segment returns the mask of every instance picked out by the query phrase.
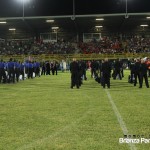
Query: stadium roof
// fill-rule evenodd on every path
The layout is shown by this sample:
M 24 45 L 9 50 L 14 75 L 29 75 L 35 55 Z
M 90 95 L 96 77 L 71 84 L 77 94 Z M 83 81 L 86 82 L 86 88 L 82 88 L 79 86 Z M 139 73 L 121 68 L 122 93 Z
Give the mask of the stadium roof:
M 100 14 L 82 15 L 78 15 L 74 16 L 70 15 L 60 16 L 44 16 L 22 17 L 2 17 L 0 18 L 0 22 L 5 22 L 6 20 L 6 23 L 0 24 L 0 31 L 6 31 L 10 28 L 14 28 L 17 30 L 34 31 L 44 32 L 51 31 L 52 26 L 53 27 L 59 27 L 60 32 L 61 31 L 82 32 L 91 32 L 96 31 L 95 25 L 96 26 L 104 26 L 100 30 L 106 31 L 105 30 L 109 31 L 118 32 L 129 31 L 129 32 L 136 29 L 141 29 L 145 28 L 149 29 L 150 28 L 150 19 L 147 19 L 147 17 L 150 17 L 150 13 L 129 13 L 127 17 L 125 17 L 125 13 L 120 13 L 118 14 Z M 50 23 L 46 22 L 46 20 L 50 20 L 50 19 L 55 21 Z M 139 25 L 149 25 L 148 27 L 142 27 Z M 96 20 L 97 18 L 102 19 L 104 20 Z
M 51 32 L 52 27 L 59 27 L 59 32 L 67 31 L 72 32 L 80 33 L 85 32 L 126 32 L 130 32 L 135 30 L 138 31 L 150 30 L 150 24 L 150 20 L 145 17 L 150 17 L 150 10 L 149 6 L 150 4 L 150 0 L 131 0 L 133 1 L 127 0 L 107 0 L 103 1 L 97 0 L 88 0 L 84 1 L 78 0 L 35 0 L 29 0 L 25 4 L 25 0 L 1 0 L 0 5 L 0 20 L 4 23 L 0 23 L 0 36 L 3 31 L 3 34 L 11 28 L 15 28 L 17 31 L 34 32 L 38 33 L 45 32 Z M 55 22 L 46 22 L 47 19 L 53 19 Z M 99 21 L 95 20 L 98 18 L 103 18 L 104 20 Z M 102 26 L 102 28 L 95 28 L 95 26 Z M 141 26 L 139 25 L 149 25 L 149 26 Z

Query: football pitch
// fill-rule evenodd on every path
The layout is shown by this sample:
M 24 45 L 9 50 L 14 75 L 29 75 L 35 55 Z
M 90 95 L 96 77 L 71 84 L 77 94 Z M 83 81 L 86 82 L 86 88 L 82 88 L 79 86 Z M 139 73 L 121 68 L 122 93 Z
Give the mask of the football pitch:
M 143 84 L 143 88 L 139 90 L 138 85 L 134 88 L 133 84 L 128 83 L 128 79 L 129 71 L 126 71 L 123 80 L 111 80 L 111 89 L 103 89 L 95 80 L 90 77 L 90 73 L 87 71 L 87 76 L 88 80 L 83 82 L 83 84 L 80 89 L 70 89 L 70 73 L 68 72 L 63 73 L 59 71 L 57 76 L 42 76 L 38 78 L 21 81 L 16 84 L 0 84 L 0 150 L 149 150 L 150 148 L 150 132 L 150 89 L 146 88 L 145 83 Z M 125 139 L 127 135 L 131 139 L 144 140 L 137 143 L 133 144 L 119 142 L 120 138 Z

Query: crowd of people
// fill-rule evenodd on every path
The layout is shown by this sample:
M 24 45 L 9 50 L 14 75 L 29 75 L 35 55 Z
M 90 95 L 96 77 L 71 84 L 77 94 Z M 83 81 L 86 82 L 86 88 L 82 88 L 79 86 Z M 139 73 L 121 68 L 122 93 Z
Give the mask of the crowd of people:
M 107 85 L 107 88 L 110 88 L 110 79 L 112 76 L 113 80 L 117 80 L 116 79 L 122 80 L 124 76 L 124 69 L 128 68 L 129 70 L 130 68 L 130 74 L 128 78 L 128 82 L 133 84 L 135 87 L 139 82 L 139 88 L 142 88 L 143 84 L 143 80 L 145 80 L 146 87 L 149 88 L 148 76 L 149 78 L 150 76 L 150 59 L 148 58 L 141 58 L 143 59 L 138 58 L 129 60 L 125 63 L 121 60 L 117 59 L 112 61 L 109 61 L 106 57 L 104 60 L 98 61 L 92 60 L 94 61 L 89 62 L 89 61 L 85 63 L 84 61 L 76 61 L 76 59 L 73 59 L 73 63 L 72 61 L 70 68 L 71 72 L 71 88 L 72 88 L 76 85 L 77 88 L 80 88 L 80 82 L 81 84 L 83 79 L 87 79 L 86 76 L 86 72 L 87 68 L 90 68 L 91 72 L 91 78 L 92 78 L 96 79 L 94 80 L 101 84 L 104 89 Z M 138 77 L 138 81 L 137 83 L 137 79 Z
M 78 87 L 76 88 L 79 89 L 83 82 L 83 78 L 85 80 L 87 80 L 86 74 L 87 66 L 85 61 L 77 61 L 74 57 L 73 60 L 70 64 L 71 79 L 71 88 L 72 90 L 74 86 Z
M 1 41 L 0 44 L 0 55 L 33 55 L 50 54 L 71 54 L 75 53 L 76 49 L 76 45 L 75 47 L 74 43 L 68 42 L 45 42 L 47 43 L 41 42 L 30 40 L 13 40 L 11 41 Z
M 130 69 L 130 74 L 128 78 L 128 82 L 133 84 L 135 87 L 139 82 L 139 88 L 142 88 L 143 84 L 143 80 L 145 80 L 146 87 L 149 88 L 148 77 L 150 77 L 150 59 L 146 57 L 147 58 L 138 58 L 129 60 L 125 63 L 121 60 L 118 59 L 109 61 L 105 58 L 104 60 L 96 61 L 97 60 L 89 61 L 78 61 L 74 58 L 72 62 L 70 63 L 69 67 L 71 74 L 71 87 L 72 89 L 75 85 L 79 89 L 83 82 L 83 80 L 87 80 L 86 74 L 86 70 L 90 68 L 91 74 L 91 78 L 94 78 L 98 83 L 102 83 L 101 84 L 104 89 L 105 87 L 110 88 L 110 80 L 111 76 L 114 80 L 118 79 L 122 80 L 124 76 L 124 71 L 122 71 L 126 68 Z M 25 62 L 21 62 L 14 60 L 13 61 L 11 57 L 10 59 L 7 63 L 2 60 L 0 60 L 0 83 L 13 83 L 18 82 L 21 80 L 28 79 L 32 79 L 35 77 L 39 77 L 42 75 L 54 75 L 58 73 L 58 69 L 62 70 L 63 72 L 66 68 L 66 62 L 63 60 L 62 62 L 52 61 L 39 62 L 31 60 L 26 60 Z
M 36 77 L 40 77 L 42 75 L 57 75 L 57 72 L 59 65 L 56 61 L 46 61 L 41 63 L 41 62 L 34 61 L 30 61 L 28 60 L 24 62 L 19 62 L 21 61 L 13 60 L 11 57 L 10 60 L 7 62 L 2 61 L 4 60 L 0 60 L 0 83 L 13 83 L 21 81 L 19 80 L 30 79 L 30 78 L 32 79 Z
M 99 41 L 93 40 L 89 42 L 82 42 L 76 43 L 78 42 L 68 42 L 63 41 L 53 42 L 46 42 L 30 40 L 20 40 L 4 41 L 0 41 L 0 55 L 31 55 L 50 54 L 72 54 L 77 53 L 86 54 L 90 54 L 94 53 L 99 54 L 108 54 L 127 53 L 149 53 L 150 51 L 150 38 L 134 37 L 130 38 L 104 37 Z
M 150 53 L 150 39 L 148 38 L 137 37 L 127 38 L 119 39 L 121 38 L 114 38 L 105 37 L 100 40 L 101 41 L 96 41 L 86 42 L 88 43 L 83 42 L 79 43 L 80 53 L 87 54 L 97 53 L 98 54 L 109 54 L 126 53 Z
M 110 87 L 110 80 L 111 76 L 114 80 L 118 79 L 122 80 L 122 79 L 124 76 L 124 65 L 122 61 L 118 59 L 111 62 L 107 60 L 109 59 L 105 59 L 100 62 L 94 61 L 91 64 L 91 77 L 94 77 L 97 82 L 101 83 L 101 84 L 105 89 L 106 84 L 109 89 Z M 130 69 L 130 74 L 128 78 L 128 82 L 133 84 L 135 87 L 137 84 L 137 80 L 138 78 L 139 88 L 142 88 L 143 84 L 143 80 L 145 80 L 146 87 L 149 88 L 148 77 L 150 77 L 150 59 L 148 58 L 138 58 L 128 61 L 127 66 L 125 65 L 126 67 Z

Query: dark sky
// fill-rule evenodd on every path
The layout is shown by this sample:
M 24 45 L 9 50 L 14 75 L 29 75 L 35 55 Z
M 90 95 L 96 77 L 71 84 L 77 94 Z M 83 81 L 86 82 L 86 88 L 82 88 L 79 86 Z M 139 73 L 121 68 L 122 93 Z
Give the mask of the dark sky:
M 25 6 L 25 16 L 44 16 L 63 15 L 70 15 L 72 14 L 72 10 L 73 0 L 28 0 L 31 2 L 26 3 Z M 107 13 L 105 14 L 112 13 L 124 13 L 125 11 L 125 4 L 126 0 L 75 0 L 76 12 L 76 14 L 100 14 Z M 18 0 L 0 0 L 0 17 L 15 17 L 22 16 L 22 3 L 17 1 L 20 1 Z M 128 12 L 150 12 L 150 0 L 128 0 Z

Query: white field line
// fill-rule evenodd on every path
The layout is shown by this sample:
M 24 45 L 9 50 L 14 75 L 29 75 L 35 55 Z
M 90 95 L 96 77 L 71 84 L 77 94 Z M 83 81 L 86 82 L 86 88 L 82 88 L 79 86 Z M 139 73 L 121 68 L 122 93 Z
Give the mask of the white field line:
M 123 120 L 123 119 L 120 113 L 117 108 L 117 107 L 114 102 L 108 90 L 106 88 L 105 91 L 108 97 L 109 101 L 111 104 L 114 112 L 116 116 L 122 130 L 124 135 L 128 135 L 128 130 L 124 121 Z M 135 145 L 135 144 L 128 143 L 128 144 L 130 148 L 130 150 L 137 150 L 137 149 Z

